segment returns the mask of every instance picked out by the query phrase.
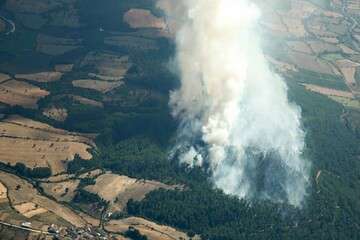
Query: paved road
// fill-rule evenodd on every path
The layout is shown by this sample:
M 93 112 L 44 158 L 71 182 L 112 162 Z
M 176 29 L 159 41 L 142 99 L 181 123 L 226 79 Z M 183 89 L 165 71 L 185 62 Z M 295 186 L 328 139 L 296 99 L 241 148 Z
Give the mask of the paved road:
M 23 230 L 31 232 L 40 233 L 40 234 L 53 235 L 53 234 L 46 231 L 37 230 L 37 229 L 28 228 L 12 224 L 0 221 L 0 225 L 2 225 L 14 228 Z
M 8 35 L 15 32 L 16 30 L 16 26 L 14 22 L 12 20 L 8 19 L 5 17 L 1 15 L 0 14 L 0 19 L 2 19 L 7 24 L 7 28 L 10 29 L 4 34 L 7 35 Z

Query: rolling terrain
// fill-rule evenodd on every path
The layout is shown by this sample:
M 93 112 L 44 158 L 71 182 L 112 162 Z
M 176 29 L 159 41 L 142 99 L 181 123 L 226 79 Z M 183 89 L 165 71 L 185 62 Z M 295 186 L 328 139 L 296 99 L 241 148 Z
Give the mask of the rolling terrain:
M 307 146 L 305 155 L 312 161 L 311 184 L 304 209 L 296 209 L 286 204 L 240 200 L 213 188 L 206 171 L 196 168 L 190 169 L 168 159 L 169 148 L 173 144 L 178 122 L 172 118 L 168 104 L 170 91 L 178 87 L 179 79 L 168 67 L 174 55 L 174 40 L 176 20 L 167 18 L 163 11 L 171 0 L 103 0 L 0 0 L 0 239 L 131 239 L 168 240 L 212 239 L 216 240 L 239 239 L 360 239 L 360 4 L 355 0 L 277 0 L 255 1 L 264 12 L 258 29 L 264 37 L 264 52 L 273 70 L 281 74 L 288 84 L 290 99 L 301 106 Z

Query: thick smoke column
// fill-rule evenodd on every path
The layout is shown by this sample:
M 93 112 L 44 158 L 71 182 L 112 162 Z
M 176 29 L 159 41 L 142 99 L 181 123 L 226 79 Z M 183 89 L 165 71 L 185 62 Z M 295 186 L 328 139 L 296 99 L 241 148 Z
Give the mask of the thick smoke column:
M 256 24 L 260 14 L 258 8 L 247 0 L 179 0 L 173 5 L 168 14 L 178 22 L 176 38 L 177 47 L 176 62 L 181 78 L 181 88 L 171 93 L 170 104 L 173 110 L 173 115 L 180 120 L 177 142 L 171 155 L 192 166 L 203 166 L 212 173 L 214 184 L 226 193 L 236 195 L 242 198 L 263 198 L 281 202 L 286 201 L 296 206 L 300 206 L 306 194 L 306 187 L 308 180 L 308 163 L 301 157 L 304 146 L 304 134 L 301 128 L 300 108 L 288 102 L 287 88 L 282 79 L 271 71 L 262 52 L 259 37 L 256 31 Z

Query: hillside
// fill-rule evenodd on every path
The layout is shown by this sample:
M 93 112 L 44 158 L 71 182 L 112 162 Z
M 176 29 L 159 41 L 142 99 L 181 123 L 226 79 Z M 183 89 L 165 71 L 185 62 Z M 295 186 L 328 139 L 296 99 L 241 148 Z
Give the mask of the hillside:
M 258 32 L 264 37 L 263 49 L 271 68 L 285 79 L 291 100 L 300 106 L 306 137 L 306 156 L 311 162 L 311 185 L 304 208 L 298 209 L 284 203 L 241 200 L 214 188 L 207 171 L 197 167 L 191 168 L 168 159 L 169 150 L 175 141 L 178 121 L 172 117 L 169 107 L 169 92 L 179 87 L 179 77 L 168 67 L 174 58 L 176 20 L 163 15 L 170 0 L 160 0 L 161 10 L 155 0 L 0 0 L 0 239 L 140 239 L 159 240 L 210 239 L 214 240 L 265 239 L 360 239 L 360 3 L 356 0 L 277 0 L 255 1 L 263 12 Z

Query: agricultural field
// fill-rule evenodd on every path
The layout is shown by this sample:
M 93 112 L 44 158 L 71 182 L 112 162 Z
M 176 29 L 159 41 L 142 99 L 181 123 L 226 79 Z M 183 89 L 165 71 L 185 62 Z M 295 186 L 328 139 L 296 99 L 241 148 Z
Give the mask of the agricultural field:
M 90 185 L 84 188 L 87 191 L 98 195 L 102 199 L 110 203 L 108 210 L 110 212 L 114 212 L 123 211 L 126 206 L 127 202 L 131 199 L 138 201 L 140 201 L 145 198 L 146 194 L 152 191 L 159 189 L 164 189 L 173 190 L 177 187 L 167 185 L 159 182 L 130 178 L 126 176 L 120 176 L 115 174 L 107 173 L 96 177 L 94 185 Z
M 11 106 L 21 106 L 26 108 L 35 109 L 38 107 L 37 102 L 42 98 L 50 94 L 49 92 L 29 83 L 11 79 L 11 80 L 5 80 L 0 83 L 0 102 L 7 104 Z M 5 78 L 6 79 L 6 75 Z
M 314 159 L 309 181 L 314 182 L 314 188 L 309 190 L 309 206 L 302 212 L 285 204 L 253 203 L 226 195 L 212 186 L 207 172 L 197 168 L 191 169 L 168 159 L 179 122 L 173 118 L 169 103 L 169 93 L 179 87 L 179 78 L 174 71 L 175 38 L 178 21 L 163 14 L 173 7 L 174 0 L 107 0 L 0 0 L 0 15 L 11 21 L 0 18 L 0 221 L 19 226 L 26 222 L 31 222 L 31 229 L 44 231 L 42 234 L 21 229 L 17 230 L 0 224 L 0 239 L 54 239 L 55 235 L 60 239 L 111 239 L 128 240 L 146 236 L 148 240 L 250 239 L 360 239 L 359 166 L 360 106 L 360 7 L 358 0 L 255 0 L 262 11 L 259 29 L 263 37 L 264 52 L 270 66 L 284 78 L 289 88 L 289 98 L 300 106 L 308 145 L 307 158 Z M 57 234 L 45 234 L 49 230 L 58 230 Z
M 77 87 L 91 89 L 98 91 L 102 93 L 106 93 L 111 91 L 115 89 L 120 87 L 123 83 L 119 81 L 114 82 L 97 80 L 89 79 L 81 79 L 79 80 L 74 80 L 72 83 L 74 87 Z
M 73 160 L 76 154 L 83 159 L 91 160 L 92 156 L 88 151 L 94 144 L 90 138 L 79 134 L 57 129 L 45 124 L 17 116 L 11 116 L 0 121 L 0 130 L 1 134 L 0 138 L 1 160 L 4 164 L 16 165 L 18 163 L 22 163 L 27 167 L 32 169 L 41 167 L 44 168 L 48 167 L 54 175 L 65 171 L 66 169 L 67 162 Z
M 60 72 L 38 72 L 40 73 L 24 74 L 16 74 L 15 77 L 17 79 L 23 79 L 38 82 L 44 83 L 49 82 L 57 81 L 61 79 L 62 75 L 62 73 Z
M 200 239 L 196 236 L 192 238 L 187 236 L 187 234 L 170 227 L 157 224 L 152 222 L 145 219 L 135 217 L 126 218 L 121 220 L 113 220 L 107 223 L 105 229 L 110 232 L 117 233 L 125 233 L 129 228 L 134 228 L 138 230 L 141 234 L 146 236 L 150 240 L 188 240 L 192 239 L 195 240 Z
M 124 14 L 124 21 L 130 25 L 130 27 L 135 29 L 140 28 L 154 28 L 163 29 L 167 28 L 164 18 L 159 18 L 155 16 L 150 12 L 152 11 L 141 9 L 130 9 L 129 11 Z

